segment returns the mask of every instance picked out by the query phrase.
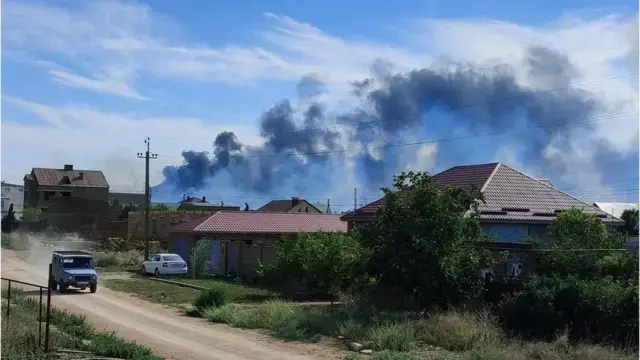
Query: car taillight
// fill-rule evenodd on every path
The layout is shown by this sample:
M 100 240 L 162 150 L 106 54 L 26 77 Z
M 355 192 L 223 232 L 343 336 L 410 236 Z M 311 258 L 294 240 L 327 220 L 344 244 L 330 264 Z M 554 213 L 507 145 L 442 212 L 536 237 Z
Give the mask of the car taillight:
M 187 267 L 187 263 L 183 263 L 183 267 Z
M 164 263 L 163 262 L 162 267 L 168 267 L 168 263 Z

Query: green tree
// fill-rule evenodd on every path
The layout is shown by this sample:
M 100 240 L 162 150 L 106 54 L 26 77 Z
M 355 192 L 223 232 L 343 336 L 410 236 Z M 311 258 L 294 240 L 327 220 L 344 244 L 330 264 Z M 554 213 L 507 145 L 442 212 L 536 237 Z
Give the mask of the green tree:
M 625 222 L 624 230 L 625 234 L 632 235 L 638 235 L 639 231 L 638 230 L 639 210 L 635 209 L 626 209 L 622 214 L 620 218 Z
M 29 221 L 33 221 L 40 220 L 41 218 L 41 210 L 37 208 L 31 207 L 26 207 L 23 209 L 22 220 Z
M 415 305 L 422 309 L 438 306 L 458 305 L 464 300 L 475 296 L 481 291 L 483 280 L 479 273 L 480 266 L 486 266 L 489 259 L 488 252 L 477 246 L 477 240 L 483 237 L 476 217 L 478 201 L 483 201 L 483 195 L 475 188 L 456 188 L 438 185 L 426 172 L 404 172 L 394 178 L 394 189 L 383 188 L 385 204 L 378 212 L 373 223 L 365 227 L 359 227 L 356 234 L 365 252 L 363 262 L 363 274 L 358 285 L 372 300 L 384 298 L 395 303 L 403 302 Z
M 351 268 L 358 259 L 359 251 L 359 245 L 357 241 L 348 236 L 330 233 L 301 233 L 294 237 L 284 237 L 280 241 L 273 264 L 264 270 L 262 277 L 264 281 L 281 283 L 287 281 L 301 282 L 311 290 L 321 291 L 325 293 L 334 293 L 346 287 L 351 277 Z
M 155 204 L 152 204 L 151 209 L 153 211 L 168 211 L 170 210 L 169 206 L 163 203 L 159 203 Z
M 592 214 L 586 213 L 576 207 L 558 214 L 551 226 L 551 241 L 533 241 L 534 247 L 543 251 L 537 253 L 536 264 L 536 274 L 544 276 L 566 277 L 570 275 L 582 278 L 597 278 L 602 276 L 602 267 L 606 257 L 614 254 L 609 249 L 622 249 L 624 240 L 620 234 L 608 232 L 605 225 L 599 218 Z
M 13 203 L 11 203 L 7 213 L 2 219 L 1 224 L 1 231 L 4 233 L 11 233 L 14 229 L 17 222 L 15 215 L 14 207 Z

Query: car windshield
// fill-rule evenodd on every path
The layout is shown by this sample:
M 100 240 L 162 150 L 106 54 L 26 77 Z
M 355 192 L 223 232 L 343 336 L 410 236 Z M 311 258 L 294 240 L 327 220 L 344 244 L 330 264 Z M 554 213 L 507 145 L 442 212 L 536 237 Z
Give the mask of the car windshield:
M 175 255 L 165 255 L 163 257 L 165 261 L 180 261 L 182 260 L 179 256 Z
M 62 259 L 62 267 L 66 269 L 94 269 L 93 259 L 88 257 L 68 257 Z

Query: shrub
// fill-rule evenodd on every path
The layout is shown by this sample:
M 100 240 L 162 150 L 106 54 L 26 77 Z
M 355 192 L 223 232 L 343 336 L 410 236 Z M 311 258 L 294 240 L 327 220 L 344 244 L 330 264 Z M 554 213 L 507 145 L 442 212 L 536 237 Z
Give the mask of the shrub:
M 309 290 L 314 290 L 326 293 L 336 293 L 338 289 L 344 288 L 350 276 L 352 264 L 356 261 L 359 251 L 358 243 L 351 237 L 339 234 L 327 233 L 301 233 L 294 237 L 285 237 L 280 241 L 273 264 L 265 269 L 259 277 L 263 283 L 272 284 L 280 284 L 284 281 L 290 283 L 301 283 Z
M 124 252 L 92 252 L 95 266 L 103 268 L 115 268 L 138 267 L 144 262 L 143 255 L 140 251 L 132 250 Z
M 192 250 L 190 257 L 190 261 L 189 268 L 194 279 L 199 279 L 205 274 L 209 267 L 210 258 L 210 242 L 203 239 L 198 241 Z
M 202 311 L 208 308 L 222 307 L 232 300 L 228 294 L 227 288 L 223 284 L 219 283 L 215 283 L 208 288 L 203 290 L 195 301 L 194 305 L 198 310 Z
M 496 318 L 485 312 L 477 312 L 477 313 L 453 311 L 433 313 L 422 322 L 423 329 L 422 330 L 425 342 L 435 346 L 439 346 L 452 351 L 465 351 L 475 348 L 493 346 L 502 344 L 504 340 L 504 334 L 498 323 Z
M 505 299 L 499 306 L 499 313 L 506 328 L 514 333 L 527 338 L 550 340 L 556 335 L 566 330 L 570 341 L 581 341 L 610 342 L 620 345 L 637 347 L 638 329 L 638 285 L 629 285 L 621 282 L 604 279 L 592 280 L 583 280 L 573 277 L 565 279 L 559 278 L 540 278 L 526 283 L 520 292 Z

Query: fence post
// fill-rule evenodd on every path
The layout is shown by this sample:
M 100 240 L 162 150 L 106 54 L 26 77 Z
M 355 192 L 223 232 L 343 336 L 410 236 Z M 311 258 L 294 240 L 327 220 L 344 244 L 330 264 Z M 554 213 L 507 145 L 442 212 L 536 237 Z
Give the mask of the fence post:
M 8 280 L 8 284 L 7 299 L 7 311 L 6 309 L 7 325 L 8 323 L 8 322 L 10 314 L 10 308 L 11 290 L 11 280 Z
M 52 267 L 50 263 L 47 282 L 47 301 L 45 331 L 45 340 L 44 349 L 45 353 L 48 352 L 49 348 L 50 322 L 51 304 L 51 281 L 50 281 L 52 274 Z
M 38 332 L 38 346 L 39 348 L 42 344 L 42 305 L 43 291 L 42 286 L 39 290 L 39 310 L 38 327 L 39 325 Z

